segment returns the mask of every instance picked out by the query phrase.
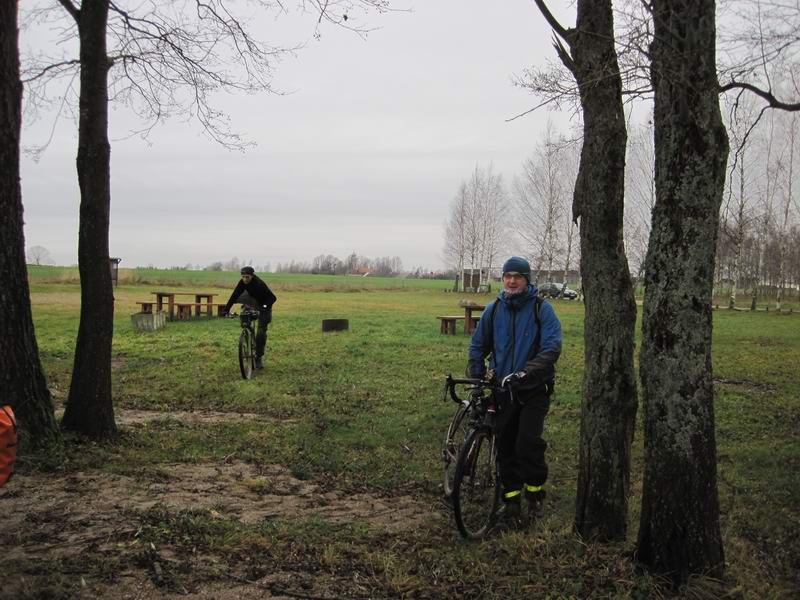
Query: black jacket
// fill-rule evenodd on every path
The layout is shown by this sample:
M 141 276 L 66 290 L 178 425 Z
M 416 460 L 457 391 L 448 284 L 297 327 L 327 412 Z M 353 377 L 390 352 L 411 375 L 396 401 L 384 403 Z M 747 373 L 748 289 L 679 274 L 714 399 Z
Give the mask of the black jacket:
M 230 297 L 224 309 L 227 314 L 232 306 L 242 294 L 246 291 L 252 298 L 256 300 L 261 308 L 271 309 L 273 304 L 277 301 L 277 298 L 264 281 L 254 274 L 252 278 L 247 285 L 240 279 L 236 287 Z

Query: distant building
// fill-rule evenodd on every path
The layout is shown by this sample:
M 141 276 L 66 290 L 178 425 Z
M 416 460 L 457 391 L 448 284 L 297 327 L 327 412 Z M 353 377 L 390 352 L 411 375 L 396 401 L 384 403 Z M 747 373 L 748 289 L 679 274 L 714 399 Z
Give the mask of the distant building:
M 491 282 L 489 269 L 485 267 L 483 268 L 463 269 L 460 279 L 458 291 L 465 292 L 473 292 L 486 291 L 490 289 Z

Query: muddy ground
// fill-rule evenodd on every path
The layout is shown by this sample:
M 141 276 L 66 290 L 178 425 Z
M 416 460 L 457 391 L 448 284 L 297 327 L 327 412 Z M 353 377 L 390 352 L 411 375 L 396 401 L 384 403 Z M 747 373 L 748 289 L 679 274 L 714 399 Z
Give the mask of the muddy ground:
M 159 577 L 174 559 L 169 547 L 157 548 L 137 538 L 137 516 L 157 509 L 171 515 L 183 511 L 204 511 L 213 518 L 232 519 L 247 524 L 312 517 L 336 525 L 359 524 L 392 537 L 424 526 L 431 519 L 442 519 L 441 509 L 429 500 L 406 496 L 383 498 L 368 494 L 353 494 L 331 489 L 327 483 L 296 479 L 282 465 L 254 465 L 230 458 L 216 463 L 159 465 L 158 480 L 96 472 L 81 472 L 65 475 L 19 471 L 0 492 L 0 540 L 6 577 L 0 591 L 0 598 L 53 597 L 59 586 L 44 588 L 33 564 L 57 560 L 63 577 L 75 576 L 81 592 L 74 592 L 76 581 L 65 587 L 73 591 L 64 597 L 143 599 L 182 597 L 224 600 L 259 598 L 337 598 L 327 587 L 325 576 L 307 576 L 294 570 L 290 572 L 274 571 L 254 581 L 234 573 L 211 557 L 199 554 L 192 560 L 206 572 L 218 575 L 191 589 L 163 589 Z M 81 569 L 71 569 L 87 555 L 112 557 L 133 552 L 146 558 L 139 566 L 125 562 L 124 572 L 115 572 L 106 586 L 103 582 L 82 580 Z M 207 422 L 256 416 L 205 412 L 169 415 L 190 422 Z M 116 417 L 119 424 L 143 423 L 152 418 L 163 418 L 164 414 L 121 410 Z M 368 584 L 355 596 L 370 597 Z

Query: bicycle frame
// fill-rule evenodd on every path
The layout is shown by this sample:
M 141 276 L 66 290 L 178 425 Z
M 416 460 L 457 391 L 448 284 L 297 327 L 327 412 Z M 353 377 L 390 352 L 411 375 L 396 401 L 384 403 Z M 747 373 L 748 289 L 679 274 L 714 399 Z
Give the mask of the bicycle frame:
M 247 306 L 244 306 L 239 316 L 242 333 L 241 332 L 239 343 L 239 361 L 241 373 L 244 379 L 251 379 L 254 365 L 254 356 L 253 351 L 255 340 L 255 330 L 253 322 L 258 320 L 260 315 L 259 311 Z
M 496 399 L 497 392 L 508 390 L 512 403 L 514 399 L 513 390 L 493 379 L 457 379 L 448 374 L 443 392 L 443 401 L 449 396 L 459 407 L 448 429 L 443 456 L 445 464 L 445 493 L 452 499 L 457 527 L 463 536 L 469 539 L 480 539 L 493 528 L 500 495 L 499 471 L 496 452 L 496 414 L 500 407 Z M 452 467 L 450 461 L 456 446 L 458 451 L 451 488 L 448 492 L 448 469 Z M 462 443 L 456 442 L 455 430 L 460 428 L 459 419 L 466 419 L 466 435 Z M 460 384 L 470 390 L 470 398 L 466 400 L 459 397 L 456 388 Z M 478 456 L 486 457 L 488 452 L 489 464 Z M 479 517 L 476 522 L 475 515 Z
M 241 328 L 245 328 L 250 329 L 251 332 L 254 332 L 253 322 L 258 320 L 260 315 L 259 311 L 245 306 L 242 310 L 239 316 Z
M 446 400 L 448 395 L 455 403 L 464 405 L 470 417 L 470 431 L 482 425 L 494 428 L 494 420 L 498 407 L 494 400 L 494 394 L 502 388 L 493 380 L 470 378 L 454 378 L 448 374 L 445 384 L 442 400 Z M 469 386 L 471 391 L 469 400 L 464 400 L 457 395 L 456 390 L 457 385 Z

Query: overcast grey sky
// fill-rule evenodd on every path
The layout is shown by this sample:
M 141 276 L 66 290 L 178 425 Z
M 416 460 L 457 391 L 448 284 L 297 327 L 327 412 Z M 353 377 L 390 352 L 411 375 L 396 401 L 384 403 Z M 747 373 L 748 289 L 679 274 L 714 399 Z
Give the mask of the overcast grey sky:
M 320 253 L 344 257 L 353 251 L 365 256 L 400 256 L 405 267 L 441 268 L 442 228 L 451 199 L 476 165 L 492 163 L 508 184 L 533 149 L 549 116 L 566 127 L 567 117 L 542 111 L 511 122 L 506 120 L 536 105 L 533 96 L 511 84 L 511 76 L 554 57 L 548 28 L 531 0 L 410 0 L 411 12 L 372 16 L 369 24 L 381 27 L 364 40 L 350 32 L 328 28 L 296 55 L 278 64 L 274 85 L 293 94 L 222 98 L 221 104 L 230 114 L 232 127 L 258 145 L 244 153 L 225 150 L 202 136 L 197 125 L 174 120 L 152 132 L 149 144 L 138 138 L 123 139 L 132 122 L 123 109 L 111 110 L 112 182 L 111 255 L 123 258 L 122 266 L 206 264 L 235 256 L 259 265 L 311 260 Z M 21 165 L 26 244 L 45 246 L 59 265 L 76 263 L 79 195 L 74 166 L 77 140 L 76 125 L 66 118 L 57 123 L 53 141 L 38 163 L 25 156 Z M 43 144 L 47 139 L 54 120 L 46 117 L 23 129 L 23 145 Z M 312 36 L 314 21 L 309 14 L 302 22 L 281 22 L 282 34 L 303 42 Z

